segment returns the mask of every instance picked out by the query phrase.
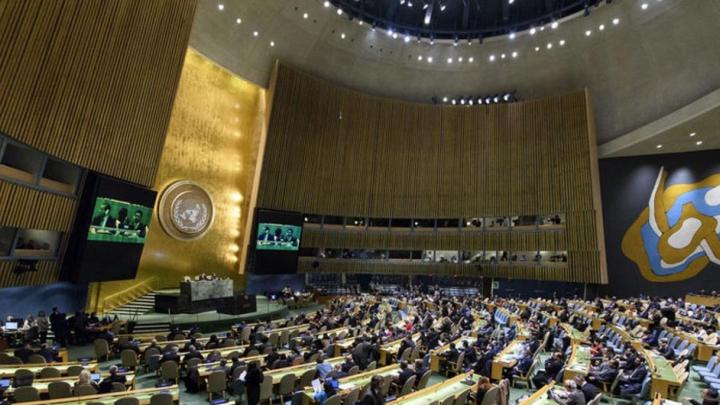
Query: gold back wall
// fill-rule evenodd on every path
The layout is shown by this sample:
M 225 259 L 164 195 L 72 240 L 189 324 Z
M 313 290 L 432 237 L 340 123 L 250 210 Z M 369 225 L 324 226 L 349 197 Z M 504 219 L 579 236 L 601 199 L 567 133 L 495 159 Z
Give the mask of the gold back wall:
M 603 283 L 607 282 L 600 220 L 599 190 L 593 121 L 585 91 L 534 101 L 474 107 L 424 105 L 368 96 L 332 84 L 286 66 L 279 70 L 258 197 L 258 207 L 297 211 L 311 214 L 387 218 L 464 218 L 562 213 L 567 217 L 566 228 L 553 234 L 533 233 L 522 237 L 505 235 L 465 237 L 398 235 L 391 238 L 375 237 L 368 232 L 357 236 L 329 231 L 307 231 L 303 242 L 304 247 L 404 249 L 531 249 L 568 251 L 568 265 L 563 271 L 541 272 L 532 269 L 508 272 L 507 276 Z M 323 264 L 324 271 L 342 270 Z
M 66 161 L 148 187 L 153 186 L 178 81 L 198 0 L 121 0 L 111 1 L 89 0 L 54 0 L 50 1 L 2 0 L 0 6 L 0 130 L 18 140 Z
M 166 234 L 156 219 L 151 224 L 136 280 L 105 283 L 93 286 L 90 297 L 102 304 L 103 299 L 151 278 L 156 278 L 155 288 L 176 288 L 184 276 L 192 276 L 205 272 L 238 279 L 238 253 L 242 240 L 256 165 L 260 138 L 264 127 L 265 101 L 265 90 L 233 75 L 190 48 L 187 53 L 154 189 L 160 192 L 175 180 L 190 179 L 206 189 L 212 196 L 215 208 L 215 223 L 202 238 L 192 241 L 179 241 Z

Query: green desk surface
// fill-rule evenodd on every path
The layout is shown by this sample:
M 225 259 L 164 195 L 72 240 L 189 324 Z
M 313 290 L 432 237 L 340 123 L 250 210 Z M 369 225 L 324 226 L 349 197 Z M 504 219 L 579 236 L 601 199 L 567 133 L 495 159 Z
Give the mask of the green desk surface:
M 77 376 L 72 377 L 67 377 L 38 380 L 33 381 L 32 386 L 38 390 L 42 394 L 47 393 L 50 383 L 59 381 L 66 382 L 72 386 L 79 380 Z M 125 374 L 127 380 L 125 386 L 132 386 L 134 382 L 135 378 L 135 374 L 129 373 L 131 374 Z M 15 389 L 15 388 L 11 386 L 6 389 L 3 394 L 7 396 L 12 395 Z M 106 374 L 101 377 L 104 378 L 110 374 Z
M 159 393 L 169 393 L 173 395 L 174 401 L 179 401 L 179 390 L 177 385 L 173 386 L 160 388 L 152 388 L 129 391 L 78 397 L 74 397 L 52 400 L 46 400 L 34 402 L 28 402 L 24 405 L 53 405 L 57 404 L 70 405 L 84 405 L 88 402 L 95 402 L 112 405 L 119 399 L 123 397 L 130 396 L 137 398 L 142 405 L 149 404 L 152 396 Z
M 677 382 L 677 377 L 673 369 L 671 364 L 662 356 L 656 355 L 651 353 L 650 355 L 653 356 L 653 360 L 655 364 L 655 371 L 654 376 L 655 376 L 662 380 L 673 382 Z
M 285 375 L 292 374 L 299 378 L 306 372 L 316 368 L 316 362 L 303 364 L 296 366 L 273 370 L 264 373 L 265 376 L 273 379 L 273 384 L 278 384 Z M 343 363 L 345 357 L 341 356 L 325 360 L 334 367 L 335 365 Z
M 349 391 L 357 388 L 361 388 L 370 383 L 373 376 L 377 375 L 380 376 L 399 375 L 399 364 L 392 365 L 376 369 L 369 372 L 365 372 L 352 376 L 343 378 L 338 380 L 340 391 Z M 311 387 L 304 390 L 305 395 L 311 398 L 315 395 Z
M 569 370 L 580 372 L 587 374 L 589 370 L 591 358 L 590 347 L 580 345 L 576 346 L 574 358 L 571 361 L 567 368 Z
M 434 385 L 399 398 L 390 403 L 393 405 L 427 405 L 434 401 L 441 402 L 450 397 L 455 397 L 463 392 L 471 389 L 480 378 L 476 375 L 471 375 L 469 378 L 473 381 L 473 385 L 469 385 L 464 382 L 467 378 L 467 374 L 463 374 L 438 384 Z
M 26 369 L 31 371 L 37 375 L 43 369 L 49 367 L 55 368 L 59 370 L 61 374 L 66 374 L 69 367 L 72 366 L 82 366 L 82 363 L 73 363 L 61 364 L 57 363 L 53 364 L 51 363 L 47 365 L 32 366 L 28 365 L 20 365 L 6 366 L 0 367 L 0 378 L 13 378 L 16 370 L 21 369 Z M 83 367 L 91 371 L 97 369 L 97 363 L 89 363 Z
M 518 358 L 519 355 L 521 355 L 524 348 L 523 342 L 518 340 L 514 340 L 511 344 L 508 349 L 503 352 L 501 356 L 495 361 L 499 361 L 505 363 L 512 361 Z

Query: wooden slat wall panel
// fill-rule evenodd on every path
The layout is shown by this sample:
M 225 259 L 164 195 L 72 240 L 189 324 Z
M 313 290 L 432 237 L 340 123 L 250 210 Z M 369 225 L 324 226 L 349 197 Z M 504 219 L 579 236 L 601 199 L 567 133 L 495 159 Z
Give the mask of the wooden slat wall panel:
M 75 212 L 77 201 L 72 198 L 46 192 L 0 180 L 0 226 L 7 226 L 21 228 L 49 230 L 67 232 L 71 230 Z
M 17 265 L 17 262 L 0 261 L 0 288 L 5 288 L 18 286 L 41 285 L 56 282 L 59 276 L 59 261 L 40 261 L 35 265 L 36 271 L 24 272 L 20 274 L 13 272 Z
M 568 268 L 550 268 L 539 276 L 537 271 L 518 268 L 494 271 L 500 276 L 598 283 L 606 281 L 601 229 L 597 224 L 599 200 L 592 198 L 600 186 L 591 171 L 597 164 L 593 151 L 592 119 L 585 91 L 519 103 L 468 107 L 422 105 L 364 95 L 281 65 L 279 72 L 258 198 L 259 207 L 341 216 L 410 218 L 460 218 L 565 213 L 567 220 L 563 231 L 515 232 L 491 232 L 484 234 L 439 233 L 431 235 L 365 233 L 307 230 L 303 246 L 327 248 L 493 250 L 568 250 Z
M 115 1 L 81 0 L 28 1 L 22 0 L 3 0 L 0 6 L 0 131 L 58 158 L 129 181 L 152 187 L 157 170 L 195 11 L 197 0 L 119 0 Z

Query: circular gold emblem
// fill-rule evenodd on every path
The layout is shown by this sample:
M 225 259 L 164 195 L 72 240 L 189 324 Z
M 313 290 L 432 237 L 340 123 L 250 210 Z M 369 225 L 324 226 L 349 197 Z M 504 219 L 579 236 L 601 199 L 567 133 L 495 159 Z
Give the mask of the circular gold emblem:
M 171 184 L 163 190 L 158 207 L 158 214 L 161 226 L 170 236 L 179 240 L 192 240 L 202 237 L 212 225 L 214 218 L 214 208 L 211 196 L 204 188 L 189 180 L 179 180 Z

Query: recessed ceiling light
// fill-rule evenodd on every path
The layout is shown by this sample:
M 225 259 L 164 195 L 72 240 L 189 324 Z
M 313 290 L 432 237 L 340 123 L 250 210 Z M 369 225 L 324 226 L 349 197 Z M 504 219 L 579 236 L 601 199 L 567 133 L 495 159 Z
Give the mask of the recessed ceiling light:
M 219 3 L 217 7 L 220 11 L 224 10 L 224 4 L 220 3 L 220 5 Z
M 535 50 L 537 53 L 540 49 L 540 47 L 538 46 L 537 47 L 536 45 Z
M 518 55 L 518 54 L 515 50 L 513 53 L 512 51 L 512 55 L 511 53 L 512 58 L 516 58 Z
M 536 28 L 532 27 L 534 28 L 531 28 L 529 32 L 531 36 L 532 35 L 535 35 L 536 32 Z
M 506 54 L 504 53 L 502 54 L 501 55 L 501 59 L 505 59 L 506 58 Z
M 326 0 L 325 2 L 324 0 L 324 7 L 330 7 L 330 2 Z
M 362 26 L 364 23 L 364 21 L 362 20 L 358 20 L 358 25 Z
M 411 39 L 412 38 L 408 35 L 406 35 L 404 39 L 405 44 L 406 43 L 409 43 Z
M 592 34 L 592 31 L 590 30 L 586 30 L 585 32 L 585 36 L 589 36 L 588 37 Z
M 341 39 L 345 39 L 346 38 L 346 34 L 345 33 L 341 33 Z
M 310 16 L 309 15 L 308 13 L 304 13 L 303 16 L 304 19 L 306 19 Z
M 690 137 L 694 137 L 696 134 L 696 132 L 693 132 L 689 134 Z
M 423 58 L 420 54 L 418 57 L 418 61 L 422 61 Z
M 398 38 L 398 34 L 397 33 L 393 33 L 392 35 L 393 39 L 397 39 Z
M 604 24 L 600 24 L 599 26 L 599 30 L 602 31 L 605 29 L 605 25 Z
M 443 97 L 443 102 L 447 102 L 448 100 L 448 98 L 447 97 Z
M 549 43 L 546 45 L 547 49 L 552 49 L 553 45 L 552 43 Z
M 660 144 L 656 145 L 657 150 L 658 149 L 660 149 L 664 146 L 661 144 Z
M 620 19 L 618 18 L 614 18 L 612 21 L 613 25 L 618 25 L 620 21 Z
M 342 15 L 343 14 L 343 10 L 340 8 L 338 8 L 336 13 L 339 15 Z
M 559 23 L 556 21 L 551 24 L 551 28 L 554 29 L 558 28 Z
M 447 61 L 448 64 L 452 64 L 453 63 L 453 59 L 452 58 L 448 58 Z
M 642 9 L 645 10 L 648 8 L 648 4 L 647 3 L 643 3 L 641 6 Z
M 494 62 L 496 58 L 494 54 L 489 56 L 489 61 L 493 62 L 493 60 Z
M 428 58 L 427 56 L 427 61 L 428 63 L 432 63 L 433 61 L 433 57 L 429 56 Z
M 471 64 L 472 63 L 474 62 L 474 57 L 469 57 L 468 60 Z
M 463 62 L 463 57 L 458 57 L 458 62 Z
M 241 18 L 237 18 L 236 21 L 237 24 L 241 24 L 242 23 L 242 19 Z
M 559 41 L 559 45 L 562 46 L 566 45 L 565 44 L 565 40 L 563 39 Z
M 699 146 L 703 144 L 703 141 L 699 140 L 701 141 L 697 141 L 696 144 L 697 145 Z
M 270 41 L 270 46 L 273 47 L 275 46 L 275 42 L 274 41 Z
M 509 34 L 509 39 L 514 40 L 516 36 L 516 35 L 514 32 Z
M 253 36 L 257 37 L 259 34 L 259 32 L 258 31 L 254 31 L 253 34 Z

